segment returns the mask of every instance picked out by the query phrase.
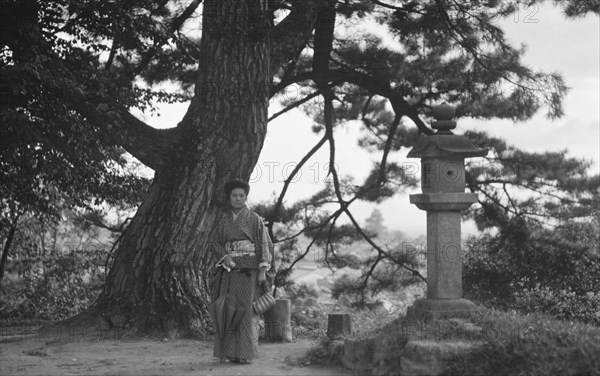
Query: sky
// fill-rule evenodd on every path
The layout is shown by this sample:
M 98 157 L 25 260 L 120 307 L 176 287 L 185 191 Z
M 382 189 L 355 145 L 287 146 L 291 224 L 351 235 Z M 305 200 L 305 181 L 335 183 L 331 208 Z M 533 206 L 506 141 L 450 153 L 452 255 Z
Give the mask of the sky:
M 566 19 L 557 8 L 547 4 L 539 8 L 521 9 L 518 15 L 506 19 L 501 24 L 509 41 L 516 46 L 523 44 L 528 47 L 523 61 L 532 68 L 548 72 L 557 72 L 563 75 L 570 90 L 564 102 L 564 116 L 556 121 L 545 118 L 543 110 L 528 121 L 516 124 L 509 120 L 491 120 L 459 119 L 455 134 L 467 130 L 487 131 L 490 135 L 501 137 L 517 147 L 534 152 L 568 150 L 571 156 L 592 160 L 592 173 L 600 174 L 600 115 L 599 111 L 600 95 L 600 25 L 598 16 L 589 16 L 577 19 Z M 311 131 L 312 120 L 299 111 L 291 111 L 269 123 L 265 145 L 251 179 L 250 205 L 270 198 L 281 191 L 283 182 L 295 165 L 320 138 Z M 420 188 L 393 197 L 379 204 L 356 202 L 350 207 L 356 218 L 363 223 L 376 206 L 382 212 L 385 226 L 390 230 L 400 230 L 412 239 L 425 233 L 426 214 L 409 203 L 408 193 L 419 193 Z M 340 176 L 351 175 L 358 184 L 363 181 L 374 162 L 380 159 L 380 154 L 371 154 L 357 146 L 360 124 L 355 122 L 339 128 L 335 134 L 337 169 Z M 323 187 L 328 166 L 328 149 L 325 145 L 303 168 L 299 179 L 290 185 L 285 202 L 290 203 L 310 195 Z M 160 107 L 160 117 L 145 117 L 145 121 L 156 127 L 174 126 L 183 116 L 188 105 L 180 104 Z M 401 164 L 414 163 L 419 161 L 406 158 L 407 149 L 391 154 L 390 159 Z M 463 234 L 476 234 L 474 223 L 465 222 L 463 226 Z M 270 107 L 271 114 L 279 109 L 276 104 Z

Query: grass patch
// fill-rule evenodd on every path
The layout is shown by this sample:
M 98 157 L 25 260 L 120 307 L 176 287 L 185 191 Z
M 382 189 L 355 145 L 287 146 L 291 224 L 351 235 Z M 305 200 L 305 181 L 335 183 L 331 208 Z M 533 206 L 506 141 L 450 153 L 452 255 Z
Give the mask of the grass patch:
M 493 310 L 486 310 L 473 320 L 483 328 L 482 334 L 485 344 L 482 349 L 463 359 L 457 359 L 444 375 L 521 375 L 600 375 L 600 328 L 587 324 L 557 320 L 542 314 L 518 314 L 514 312 L 504 312 Z
M 316 328 L 307 330 L 303 326 L 293 327 L 294 338 L 314 339 L 315 346 L 299 357 L 289 357 L 284 361 L 291 366 L 316 365 L 326 366 L 341 365 L 341 360 L 342 350 L 326 336 L 327 320 L 325 319 L 320 321 Z M 393 322 L 399 320 L 398 313 L 391 312 L 382 307 L 371 310 L 367 309 L 358 310 L 360 309 L 348 310 L 351 316 L 352 324 L 352 334 L 341 339 L 342 342 L 347 339 L 354 340 L 362 340 L 375 337 L 382 334 L 393 326 Z
M 398 375 L 400 367 L 400 355 L 408 341 L 423 339 L 442 341 L 481 341 L 485 344 L 478 350 L 466 357 L 454 360 L 443 375 L 593 375 L 600 375 L 600 327 L 578 322 L 561 321 L 544 314 L 521 314 L 514 312 L 505 312 L 492 309 L 482 309 L 478 314 L 474 314 L 468 321 L 481 329 L 471 331 L 454 321 L 439 321 L 434 325 L 417 322 L 406 322 L 404 317 L 397 317 L 393 320 L 370 320 L 363 321 L 357 316 L 352 318 L 354 334 L 346 339 L 360 340 L 372 337 L 376 342 L 373 375 Z M 301 357 L 294 360 L 293 365 L 322 365 L 340 364 L 339 352 L 334 353 L 329 339 L 323 335 L 315 344 L 314 348 Z M 383 325 L 376 325 L 377 321 Z
M 399 313 L 394 311 L 389 311 L 382 307 L 371 310 L 365 309 L 350 312 L 352 324 L 352 334 L 343 339 L 361 340 L 369 338 L 373 338 L 382 335 L 385 331 L 390 329 L 390 325 L 394 328 L 394 323 L 401 317 Z
M 441 320 L 440 325 L 447 330 L 435 333 L 436 340 L 455 341 L 466 341 L 475 340 L 484 342 L 483 347 L 466 357 L 455 360 L 443 375 L 571 375 L 600 375 L 600 334 L 600 328 L 585 323 L 561 321 L 542 314 L 519 314 L 515 312 L 505 312 L 483 308 L 480 313 L 472 316 L 469 321 L 483 330 L 477 332 L 452 330 L 452 324 Z M 379 375 L 397 375 L 400 365 L 400 355 L 408 339 L 414 339 L 424 333 L 407 333 L 407 323 L 400 319 L 389 325 L 377 339 L 382 342 L 383 353 L 379 355 L 380 359 L 372 374 Z M 424 335 L 433 336 L 434 332 L 430 328 Z
M 288 356 L 284 359 L 286 364 L 292 366 L 304 366 L 317 365 L 324 366 L 341 365 L 341 357 L 339 351 L 336 351 L 331 340 L 324 334 L 315 340 L 315 345 L 304 354 L 296 357 Z

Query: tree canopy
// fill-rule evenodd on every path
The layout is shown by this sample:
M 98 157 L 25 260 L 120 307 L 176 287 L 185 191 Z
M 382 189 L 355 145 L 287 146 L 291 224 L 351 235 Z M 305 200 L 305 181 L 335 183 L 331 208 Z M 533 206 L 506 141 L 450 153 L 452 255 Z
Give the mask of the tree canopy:
M 156 172 L 155 178 L 122 243 L 105 291 L 107 296 L 123 285 L 115 279 L 153 275 L 158 264 L 165 275 L 192 275 L 176 271 L 180 262 L 206 263 L 207 256 L 196 254 L 207 244 L 207 224 L 215 221 L 214 203 L 223 203 L 218 193 L 226 178 L 249 176 L 262 146 L 267 119 L 263 116 L 270 98 L 279 98 L 290 85 L 301 85 L 300 96 L 281 100 L 285 108 L 273 117 L 300 106 L 315 118 L 314 131 L 322 135 L 288 178 L 279 197 L 265 213 L 272 236 L 274 224 L 294 212 L 283 206 L 283 198 L 298 169 L 322 146 L 329 146 L 331 185 L 308 202 L 298 203 L 296 207 L 313 206 L 313 217 L 303 217 L 314 237 L 331 237 L 339 216 L 348 215 L 356 233 L 378 249 L 378 259 L 393 257 L 367 237 L 348 208 L 356 200 L 379 201 L 415 183 L 399 166 L 388 161 L 389 151 L 411 146 L 420 135 L 434 133 L 427 125 L 433 103 L 444 101 L 456 106 L 458 117 L 501 118 L 524 121 L 543 109 L 550 118 L 560 117 L 567 86 L 561 75 L 534 70 L 522 62 L 523 48 L 510 45 L 497 21 L 519 11 L 520 1 L 280 0 L 196 0 L 128 1 L 16 0 L 2 2 L 0 72 L 0 153 L 2 216 L 8 219 L 16 210 L 55 212 L 52 199 L 59 196 L 71 205 L 85 205 L 96 200 L 113 200 L 124 185 L 139 193 L 147 184 L 127 171 L 125 151 Z M 335 128 L 348 120 L 362 120 L 365 135 L 360 144 L 381 153 L 381 159 L 365 182 L 357 185 L 338 176 L 335 167 Z M 190 107 L 180 123 L 165 129 L 153 129 L 133 114 L 154 109 L 157 102 L 190 101 Z M 570 18 L 600 12 L 597 1 L 554 1 Z M 191 286 L 173 283 L 177 290 L 162 302 L 198 293 Z M 159 290 L 141 284 L 134 289 L 135 302 Z M 314 202 L 337 204 L 334 214 L 317 212 Z M 143 267 L 125 262 L 142 258 L 149 257 Z M 237 167 L 231 167 L 232 153 L 241 155 Z M 535 7 L 543 1 L 530 0 L 526 6 Z M 324 99 L 317 104 L 309 101 L 317 96 Z M 203 298 L 189 300 L 200 306 Z M 164 261 L 174 259 L 173 269 Z
M 149 110 L 159 101 L 186 101 L 192 97 L 198 61 L 202 53 L 199 46 L 201 1 L 45 1 L 3 1 L 1 72 L 2 166 L 3 178 L 18 175 L 20 179 L 10 181 L 10 186 L 28 197 L 19 198 L 2 194 L 14 202 L 39 200 L 44 194 L 35 182 L 25 182 L 25 176 L 59 185 L 58 190 L 73 198 L 77 180 L 85 180 L 95 197 L 104 191 L 97 182 L 110 180 L 114 165 L 123 163 L 119 147 L 124 148 L 149 167 L 156 167 L 160 155 L 151 155 L 165 149 L 160 145 L 175 137 L 176 129 L 159 131 L 148 127 L 131 115 L 128 110 Z M 520 62 L 524 49 L 510 46 L 496 22 L 519 10 L 520 1 L 321 1 L 273 1 L 269 2 L 272 23 L 271 40 L 273 82 L 270 95 L 276 95 L 295 82 L 303 85 L 302 96 L 294 99 L 288 108 L 298 105 L 317 93 L 327 96 L 334 106 L 336 120 L 361 119 L 369 130 L 392 143 L 407 143 L 414 128 L 395 125 L 403 117 L 410 119 L 422 133 L 431 133 L 421 116 L 428 116 L 428 106 L 434 101 L 444 100 L 457 105 L 457 116 L 492 117 L 526 120 L 542 107 L 551 118 L 562 115 L 562 99 L 568 88 L 560 76 L 536 71 Z M 556 2 L 571 17 L 599 11 L 596 2 Z M 365 23 L 378 26 L 392 35 L 391 41 L 365 27 Z M 307 43 L 296 47 L 286 43 L 295 35 Z M 172 90 L 160 89 L 160 83 L 173 83 Z M 540 1 L 528 1 L 527 6 L 535 7 Z

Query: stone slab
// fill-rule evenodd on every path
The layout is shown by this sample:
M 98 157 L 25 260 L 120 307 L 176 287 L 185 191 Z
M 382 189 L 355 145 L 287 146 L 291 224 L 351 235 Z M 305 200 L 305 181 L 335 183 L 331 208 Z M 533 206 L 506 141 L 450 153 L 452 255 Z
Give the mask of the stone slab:
M 421 320 L 425 321 L 449 318 L 455 318 L 468 317 L 477 312 L 478 308 L 476 304 L 469 300 L 461 298 L 462 299 L 422 299 L 416 300 L 413 306 L 409 307 L 407 313 L 407 321 L 417 320 Z

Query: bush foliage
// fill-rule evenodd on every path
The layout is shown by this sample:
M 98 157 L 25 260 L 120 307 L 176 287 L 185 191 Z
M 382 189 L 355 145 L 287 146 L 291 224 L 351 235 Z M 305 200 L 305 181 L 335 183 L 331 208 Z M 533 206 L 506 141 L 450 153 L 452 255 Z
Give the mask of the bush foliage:
M 456 359 L 454 363 L 443 375 L 512 375 L 521 374 L 534 376 L 553 375 L 599 375 L 600 359 L 594 355 L 600 353 L 600 328 L 580 323 L 557 320 L 541 314 L 529 314 L 525 315 L 491 310 L 487 310 L 475 322 L 484 326 L 484 347 L 463 359 Z
M 18 273 L 7 275 L 8 279 L 0 292 L 0 320 L 36 320 L 53 321 L 67 318 L 82 311 L 94 302 L 104 283 L 106 270 L 105 266 L 108 250 L 102 247 L 79 250 L 64 251 L 55 249 L 46 251 L 44 255 L 37 255 L 20 259 L 18 267 Z
M 596 215 L 592 220 L 584 222 L 567 221 L 551 230 L 522 221 L 517 221 L 495 236 L 487 234 L 472 238 L 467 243 L 463 274 L 466 296 L 487 305 L 508 309 L 517 309 L 523 312 L 544 312 L 559 318 L 569 320 L 578 320 L 600 326 L 600 250 L 600 228 L 598 219 Z
M 557 320 L 545 314 L 524 314 L 487 309 L 483 309 L 468 320 L 482 329 L 480 333 L 451 331 L 450 341 L 467 341 L 475 339 L 482 342 L 482 346 L 468 355 L 452 360 L 442 375 L 530 375 L 534 376 L 551 375 L 599 375 L 600 359 L 593 355 L 600 352 L 600 328 L 587 324 Z M 398 375 L 401 368 L 401 355 L 410 335 L 406 328 L 414 328 L 415 322 L 406 322 L 404 317 L 400 317 L 374 329 L 365 338 L 373 338 L 377 351 L 373 354 L 374 366 L 370 373 L 374 375 Z M 297 362 L 301 364 L 305 362 L 327 364 L 337 363 L 340 355 L 331 353 L 330 343 L 325 337 L 308 353 Z M 418 332 L 414 335 L 434 334 L 428 331 Z

